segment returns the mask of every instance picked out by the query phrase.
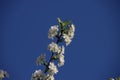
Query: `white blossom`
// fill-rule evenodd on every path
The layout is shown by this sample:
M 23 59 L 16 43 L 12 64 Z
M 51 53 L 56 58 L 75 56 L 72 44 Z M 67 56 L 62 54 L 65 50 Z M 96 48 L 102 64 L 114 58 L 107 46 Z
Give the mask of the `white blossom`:
M 36 63 L 37 65 L 44 64 L 46 62 L 45 55 L 46 54 L 42 54 L 37 58 Z
M 58 29 L 59 31 L 58 26 L 59 25 L 54 25 L 53 27 L 52 25 L 48 32 L 48 38 L 53 39 L 58 33 Z
M 50 62 L 49 69 L 48 71 L 49 75 L 53 75 L 57 73 L 58 71 L 58 70 L 54 63 L 52 62 Z
M 63 66 L 65 61 L 64 60 L 64 55 L 60 54 L 59 59 L 58 65 L 59 67 Z
M 75 31 L 75 25 L 73 24 L 71 24 L 71 28 L 74 33 Z
M 68 35 L 70 38 L 71 39 L 74 37 L 75 27 L 73 24 L 69 27 L 68 34 Z
M 52 75 L 48 75 L 46 80 L 54 80 L 54 76 Z
M 63 46 L 59 46 L 59 49 L 57 53 L 53 55 L 53 58 L 58 59 L 59 58 L 62 53 L 63 55 L 65 51 L 65 47 Z
M 66 42 L 66 46 L 67 46 L 71 43 L 71 39 L 70 38 L 67 34 L 63 34 L 64 41 Z
M 0 70 L 0 80 L 1 80 L 6 77 L 9 77 L 9 75 L 6 71 Z
M 45 80 L 46 79 L 46 75 L 44 73 L 43 74 L 41 70 L 36 70 L 32 75 L 32 76 L 31 80 L 39 80 L 37 79 L 41 80 Z
M 52 43 L 48 45 L 48 50 L 52 51 L 50 52 L 55 52 L 59 53 L 60 52 L 60 48 L 59 47 L 56 43 L 52 42 Z
M 64 54 L 65 51 L 65 47 L 63 46 L 62 45 L 60 54 Z
M 68 30 L 68 33 L 67 34 L 63 34 L 64 41 L 65 41 L 67 46 L 71 43 L 73 36 L 74 38 L 75 26 L 73 24 L 71 25 L 70 26 Z
M 68 30 L 68 35 L 71 40 L 74 36 L 74 32 L 71 31 L 71 29 Z
M 4 78 L 5 76 L 4 75 L 4 71 L 2 70 L 0 70 L 0 78 Z

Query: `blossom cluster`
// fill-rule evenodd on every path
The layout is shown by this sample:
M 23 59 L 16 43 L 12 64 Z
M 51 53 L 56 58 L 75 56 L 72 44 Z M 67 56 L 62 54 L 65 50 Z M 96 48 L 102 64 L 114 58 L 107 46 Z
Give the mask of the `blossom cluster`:
M 71 42 L 74 36 L 75 28 L 76 27 L 72 24 L 70 25 L 66 26 L 68 27 L 61 27 L 63 28 L 62 31 L 63 32 L 58 33 L 59 29 L 58 30 L 58 25 L 51 26 L 51 28 L 49 30 L 48 34 L 48 38 L 52 39 L 56 36 L 62 35 L 62 38 L 64 38 L 64 40 L 66 43 L 66 45 L 69 45 Z
M 0 80 L 1 80 L 6 77 L 10 77 L 9 76 L 8 72 L 4 71 L 5 70 L 0 70 Z
M 71 23 L 70 21 L 66 21 L 64 22 L 60 20 L 62 19 L 58 18 L 58 21 L 59 25 L 55 25 L 51 26 L 51 27 L 48 31 L 48 38 L 52 40 L 54 40 L 49 44 L 47 49 L 51 52 L 51 56 L 49 60 L 47 62 L 46 57 L 46 55 L 44 54 L 42 54 L 37 58 L 36 63 L 38 65 L 43 65 L 45 66 L 45 70 L 43 71 L 40 69 L 35 71 L 32 75 L 32 76 L 31 80 L 55 80 L 54 75 L 58 73 L 58 67 L 59 67 L 63 66 L 65 62 L 64 58 L 65 48 L 64 43 L 65 43 L 66 46 L 68 46 L 71 42 L 74 36 L 75 28 L 76 27 L 72 24 Z M 56 63 L 53 61 L 57 61 L 57 63 Z M 53 42 L 55 41 L 56 39 L 56 42 Z M 65 42 L 63 43 L 61 42 Z

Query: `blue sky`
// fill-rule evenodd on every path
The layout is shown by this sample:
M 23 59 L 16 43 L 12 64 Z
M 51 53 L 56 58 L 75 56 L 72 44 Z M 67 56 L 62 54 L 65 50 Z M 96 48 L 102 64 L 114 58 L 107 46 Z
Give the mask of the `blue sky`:
M 75 38 L 74 38 L 72 43 L 66 48 L 65 59 L 66 61 L 64 66 L 59 69 L 59 73 L 55 76 L 57 80 L 106 80 L 110 77 L 116 77 L 120 75 L 120 57 L 119 59 L 120 53 L 120 5 L 119 7 L 120 1 L 118 0 L 1 0 L 0 3 L 0 68 L 8 71 L 10 75 L 10 79 L 3 79 L 6 80 L 30 80 L 31 76 L 32 73 L 37 69 L 41 68 L 40 66 L 36 66 L 35 61 L 38 56 L 42 53 L 46 53 L 49 57 L 50 53 L 49 54 L 47 50 L 47 45 L 51 42 L 48 38 L 47 34 L 48 30 L 52 25 L 57 24 L 57 17 L 59 17 L 64 20 L 72 20 L 73 22 L 76 26 Z

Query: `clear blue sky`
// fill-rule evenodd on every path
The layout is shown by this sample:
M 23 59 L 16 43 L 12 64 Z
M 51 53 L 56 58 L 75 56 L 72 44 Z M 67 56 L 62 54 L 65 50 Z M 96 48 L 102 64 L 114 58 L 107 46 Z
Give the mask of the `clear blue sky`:
M 36 67 L 35 61 L 38 56 L 42 53 L 47 53 L 47 55 L 50 55 L 47 50 L 47 45 L 51 42 L 48 38 L 47 34 L 48 30 L 52 25 L 57 24 L 57 22 L 56 18 L 59 17 L 63 19 L 64 20 L 69 19 L 67 20 L 72 20 L 73 22 L 76 26 L 75 38 L 74 38 L 72 43 L 66 48 L 65 59 L 66 61 L 64 66 L 59 69 L 61 71 L 55 76 L 57 80 L 106 80 L 110 77 L 117 77 L 120 73 L 120 37 L 120 1 L 118 0 L 0 0 L 0 68 L 1 68 L 8 71 L 10 75 L 10 79 L 3 79 L 6 80 L 30 80 L 31 76 L 32 73 L 37 69 L 42 68 L 37 66 Z

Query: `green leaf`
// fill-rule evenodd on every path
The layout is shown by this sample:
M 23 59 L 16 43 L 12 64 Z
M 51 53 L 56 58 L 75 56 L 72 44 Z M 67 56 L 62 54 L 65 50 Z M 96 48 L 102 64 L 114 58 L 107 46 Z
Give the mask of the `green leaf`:
M 59 18 L 57 18 L 61 31 L 63 28 L 63 23 L 61 19 Z
M 62 23 L 61 19 L 59 18 L 57 18 L 58 22 L 61 23 Z
M 63 21 L 63 26 L 67 26 L 71 24 L 71 21 L 65 21 L 64 23 Z

